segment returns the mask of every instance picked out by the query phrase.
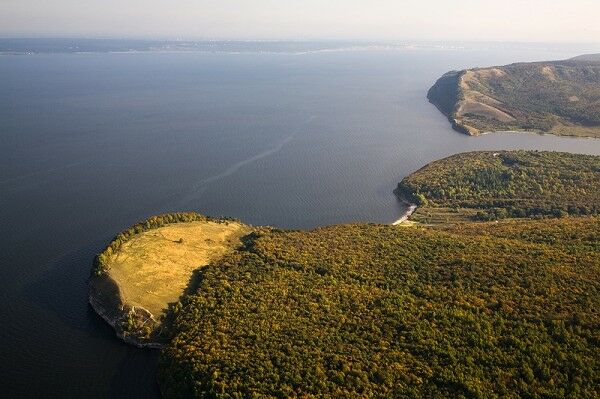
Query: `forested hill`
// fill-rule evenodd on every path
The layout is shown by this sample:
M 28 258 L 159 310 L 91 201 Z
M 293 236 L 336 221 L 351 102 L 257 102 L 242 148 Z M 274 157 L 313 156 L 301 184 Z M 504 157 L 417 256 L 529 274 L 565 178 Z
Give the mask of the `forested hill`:
M 547 62 L 520 63 L 497 67 L 479 68 L 450 72 L 441 77 L 428 92 L 428 99 L 440 109 L 449 119 L 455 129 L 461 132 L 472 135 L 495 131 L 536 131 L 562 135 L 600 137 L 600 55 L 587 55 L 568 60 Z
M 433 228 L 420 225 L 403 227 L 368 224 L 336 225 L 308 231 L 257 230 L 243 238 L 244 246 L 199 271 L 197 289 L 177 307 L 171 342 L 162 352 L 160 363 L 160 384 L 166 398 L 368 398 L 525 397 L 537 398 L 600 397 L 600 216 L 570 216 L 557 218 L 524 218 L 488 222 L 447 224 Z M 557 153 L 513 152 L 463 154 L 431 164 L 404 181 L 404 187 L 424 205 L 473 206 L 488 210 L 494 197 L 509 199 L 511 206 L 534 205 L 546 210 L 577 214 L 598 212 L 600 158 Z
M 600 219 L 588 217 L 459 225 L 445 230 L 375 225 L 338 225 L 307 232 L 272 231 L 254 235 L 246 248 L 202 270 L 199 290 L 186 301 L 176 320 L 174 338 L 160 356 L 161 386 L 166 398 L 389 398 L 506 397 L 600 397 L 600 242 Z
M 462 218 L 468 220 L 493 220 L 507 218 L 538 217 L 575 215 L 592 215 L 600 213 L 600 157 L 587 155 L 552 152 L 520 151 L 500 151 L 496 152 L 475 152 L 459 154 L 433 162 L 407 177 L 400 182 L 395 192 L 402 198 L 420 206 L 411 219 L 426 223 L 445 223 L 444 214 L 450 221 Z

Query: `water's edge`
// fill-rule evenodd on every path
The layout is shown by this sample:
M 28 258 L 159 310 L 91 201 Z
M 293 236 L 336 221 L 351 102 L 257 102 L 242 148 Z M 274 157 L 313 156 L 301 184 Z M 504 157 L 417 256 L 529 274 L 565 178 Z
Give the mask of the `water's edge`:
M 131 307 L 123 303 L 119 288 L 116 282 L 106 274 L 99 276 L 92 276 L 89 281 L 89 302 L 94 311 L 113 328 L 117 336 L 125 342 L 139 348 L 146 348 L 159 349 L 165 346 L 161 343 L 139 337 L 124 330 L 123 325 L 130 318 L 134 319 L 138 318 L 142 318 L 146 321 L 150 320 L 157 323 L 152 314 L 145 309 L 137 307 Z

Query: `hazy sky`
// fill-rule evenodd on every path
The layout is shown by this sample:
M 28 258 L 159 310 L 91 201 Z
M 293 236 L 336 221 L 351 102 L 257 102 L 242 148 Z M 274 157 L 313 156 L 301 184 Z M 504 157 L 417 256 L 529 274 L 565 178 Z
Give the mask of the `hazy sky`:
M 525 41 L 600 42 L 600 0 L 407 0 L 296 0 L 23 0 L 0 0 L 0 35 L 89 36 L 174 38 L 193 39 L 207 38 L 244 39 L 309 39 L 324 38 L 415 40 L 468 40 Z

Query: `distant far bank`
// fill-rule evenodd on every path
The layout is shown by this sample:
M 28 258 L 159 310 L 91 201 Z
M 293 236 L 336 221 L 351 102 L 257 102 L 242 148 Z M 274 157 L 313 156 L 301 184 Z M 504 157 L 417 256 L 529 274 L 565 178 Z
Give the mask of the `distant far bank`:
M 505 50 L 515 50 L 542 49 L 573 52 L 577 54 L 600 52 L 600 44 L 586 43 L 575 44 L 547 43 L 519 43 L 440 41 L 384 41 L 362 40 L 225 40 L 221 39 L 211 40 L 174 40 L 131 38 L 61 38 L 41 37 L 37 38 L 17 37 L 0 37 L 0 55 L 57 54 L 131 52 L 193 52 L 226 53 L 305 54 L 325 52 L 356 51 L 440 50 L 484 50 L 488 49 Z

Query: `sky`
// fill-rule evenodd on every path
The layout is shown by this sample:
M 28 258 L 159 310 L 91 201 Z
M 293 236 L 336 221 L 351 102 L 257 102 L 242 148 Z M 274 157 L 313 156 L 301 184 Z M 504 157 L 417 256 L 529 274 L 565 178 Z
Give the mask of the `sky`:
M 103 37 L 182 39 L 186 40 L 201 39 L 284 39 L 301 40 L 314 39 L 456 41 L 578 42 L 600 42 L 600 0 L 367 0 L 105 0 L 0 0 L 0 36 Z

